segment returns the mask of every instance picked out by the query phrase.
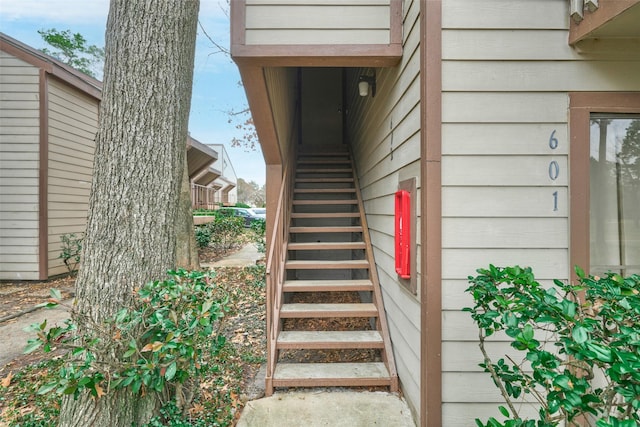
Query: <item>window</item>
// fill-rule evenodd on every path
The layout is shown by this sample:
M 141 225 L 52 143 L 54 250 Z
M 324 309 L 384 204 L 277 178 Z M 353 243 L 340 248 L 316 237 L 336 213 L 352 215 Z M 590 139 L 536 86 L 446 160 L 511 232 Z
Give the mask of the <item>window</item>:
M 572 266 L 577 265 L 593 274 L 602 274 L 610 270 L 625 275 L 640 273 L 640 93 L 595 93 L 584 92 L 570 94 L 570 166 L 571 170 L 570 187 L 570 212 L 571 230 L 570 257 Z
M 590 173 L 589 177 L 590 195 L 590 269 L 593 274 L 602 274 L 610 270 L 625 275 L 640 272 L 640 114 L 632 115 L 619 115 L 592 113 L 590 120 Z

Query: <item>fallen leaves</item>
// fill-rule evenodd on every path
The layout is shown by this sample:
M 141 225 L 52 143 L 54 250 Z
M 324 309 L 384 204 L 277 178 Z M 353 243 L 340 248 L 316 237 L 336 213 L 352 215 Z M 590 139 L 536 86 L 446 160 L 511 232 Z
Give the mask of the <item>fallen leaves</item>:
M 4 377 L 0 383 L 4 388 L 8 388 L 13 378 L 13 372 L 9 372 L 9 374 L 5 377 Z

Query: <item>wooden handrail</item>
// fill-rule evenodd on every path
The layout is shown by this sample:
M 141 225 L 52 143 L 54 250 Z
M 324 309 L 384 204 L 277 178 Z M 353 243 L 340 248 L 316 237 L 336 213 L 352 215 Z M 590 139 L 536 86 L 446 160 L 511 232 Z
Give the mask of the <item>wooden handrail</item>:
M 266 263 L 266 302 L 267 316 L 266 320 L 267 346 L 266 391 L 268 396 L 273 390 L 271 383 L 277 360 L 277 354 L 276 343 L 278 338 L 280 322 L 280 311 L 283 301 L 283 287 L 285 279 L 288 237 L 292 205 L 293 169 L 295 162 L 296 142 L 297 132 L 293 132 L 298 122 L 298 104 L 296 104 L 292 125 L 291 138 L 289 142 L 289 151 L 283 171 L 273 228 L 269 241 L 269 248 Z

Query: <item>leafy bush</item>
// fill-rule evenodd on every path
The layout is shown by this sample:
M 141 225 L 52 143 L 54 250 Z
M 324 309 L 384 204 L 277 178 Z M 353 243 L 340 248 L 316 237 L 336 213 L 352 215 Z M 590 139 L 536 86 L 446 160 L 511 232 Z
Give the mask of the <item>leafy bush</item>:
M 581 269 L 575 268 L 580 282 L 574 285 L 554 280 L 555 285 L 545 289 L 536 281 L 530 268 L 512 267 L 500 268 L 492 265 L 487 269 L 479 269 L 477 277 L 468 277 L 471 285 L 467 290 L 473 295 L 475 306 L 463 310 L 470 313 L 479 328 L 480 346 L 484 359 L 480 366 L 490 374 L 508 406 L 498 408 L 507 419 L 503 424 L 492 417 L 485 423 L 476 419 L 477 426 L 500 427 L 504 426 L 549 427 L 561 424 L 579 426 L 580 418 L 595 419 L 596 427 L 634 427 L 640 424 L 640 276 L 634 275 L 625 278 L 617 274 L 610 273 L 604 278 L 585 275 Z M 485 348 L 487 338 L 499 331 L 504 331 L 510 339 L 512 348 L 525 353 L 521 361 L 501 358 L 496 363 L 489 357 Z M 538 421 L 522 419 L 517 410 L 517 401 L 525 395 L 532 396 L 540 405 Z
M 244 208 L 251 208 L 251 206 L 247 204 L 243 203 L 240 202 L 235 205 L 235 207 Z
M 71 349 L 55 380 L 44 385 L 37 392 L 41 394 L 52 392 L 77 396 L 84 388 L 97 398 L 114 389 L 129 387 L 135 393 L 146 393 L 151 390 L 159 392 L 164 390 L 167 384 L 174 385 L 178 400 L 182 397 L 183 384 L 198 378 L 214 368 L 207 365 L 204 356 L 216 354 L 225 343 L 224 336 L 218 333 L 217 327 L 227 308 L 228 298 L 214 284 L 209 273 L 180 271 L 168 271 L 169 278 L 163 281 L 150 282 L 138 291 L 138 299 L 133 307 L 120 310 L 114 317 L 104 324 L 94 324 L 87 319 L 82 319 L 89 327 L 84 329 L 99 332 L 100 336 L 113 336 L 113 342 L 103 342 L 96 333 L 77 335 L 77 325 L 69 319 L 64 326 L 46 329 L 46 321 L 31 326 L 38 336 L 28 342 L 26 353 L 42 347 L 45 352 L 51 351 L 54 346 L 61 346 Z M 48 307 L 57 305 L 60 298 L 59 292 L 53 291 Z M 107 357 L 113 354 L 117 357 Z
M 244 227 L 244 218 L 220 215 L 214 219 L 215 220 L 205 225 L 210 230 L 210 245 L 215 251 L 223 253 L 228 251 L 234 247 L 238 242 L 239 236 L 243 233 Z
M 216 214 L 216 210 L 202 209 L 195 209 L 192 211 L 192 215 L 197 216 L 212 216 Z
M 255 244 L 257 248 L 260 253 L 266 253 L 266 220 L 253 220 L 250 227 L 252 234 L 252 240 Z
M 80 262 L 82 243 L 84 239 L 84 232 L 77 235 L 73 233 L 61 235 L 61 248 L 62 250 L 59 256 L 63 261 L 69 273 L 73 274 L 77 269 Z
M 206 225 L 195 226 L 195 237 L 198 247 L 203 248 L 208 246 L 211 240 L 211 228 Z

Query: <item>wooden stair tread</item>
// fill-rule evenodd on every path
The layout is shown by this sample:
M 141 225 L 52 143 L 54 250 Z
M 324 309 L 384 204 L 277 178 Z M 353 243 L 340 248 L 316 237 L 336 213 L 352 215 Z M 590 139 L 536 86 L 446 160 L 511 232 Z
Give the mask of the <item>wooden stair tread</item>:
M 355 205 L 359 203 L 356 199 L 328 200 L 322 200 L 315 199 L 311 200 L 293 200 L 293 205 L 351 205 Z
M 343 212 L 345 213 L 338 212 L 334 212 L 324 213 L 320 212 L 302 213 L 294 212 L 290 214 L 291 218 L 297 219 L 302 218 L 360 218 L 360 212 Z
M 296 188 L 293 192 L 298 194 L 303 193 L 315 194 L 319 193 L 354 193 L 357 191 L 353 188 L 312 188 L 306 189 Z
M 371 291 L 373 287 L 372 281 L 365 279 L 360 279 L 358 280 L 289 280 L 284 282 L 283 289 L 284 292 L 312 292 L 335 291 Z
M 351 164 L 351 159 L 342 159 L 324 158 L 322 159 L 299 159 L 297 162 L 298 165 L 305 164 Z M 329 156 L 313 156 L 316 157 L 331 157 Z M 303 156 L 306 157 L 312 157 L 310 156 Z
M 288 386 L 303 385 L 316 386 L 345 385 L 388 385 L 390 381 L 388 370 L 383 362 L 369 362 L 365 363 L 277 363 L 273 378 L 274 386 Z
M 296 178 L 295 181 L 297 183 L 353 183 L 355 179 L 346 177 L 342 178 L 328 178 Z
M 288 244 L 288 250 L 337 250 L 360 249 L 366 249 L 366 243 L 361 241 L 359 242 L 302 242 L 298 243 L 294 242 Z
M 285 268 L 288 269 L 369 269 L 369 264 L 368 260 L 290 260 L 285 263 Z
M 290 233 L 351 233 L 362 232 L 363 230 L 361 226 L 294 226 L 289 229 Z
M 315 318 L 338 317 L 377 317 L 378 314 L 376 306 L 372 303 L 321 303 L 317 304 L 305 303 L 294 303 L 290 304 L 284 304 L 281 309 L 281 318 Z
M 351 173 L 354 171 L 350 168 L 299 168 L 296 170 L 297 174 L 303 173 Z
M 360 330 L 358 331 L 283 331 L 279 333 L 277 344 L 279 349 L 330 349 L 383 348 L 383 341 L 379 332 L 374 330 Z

